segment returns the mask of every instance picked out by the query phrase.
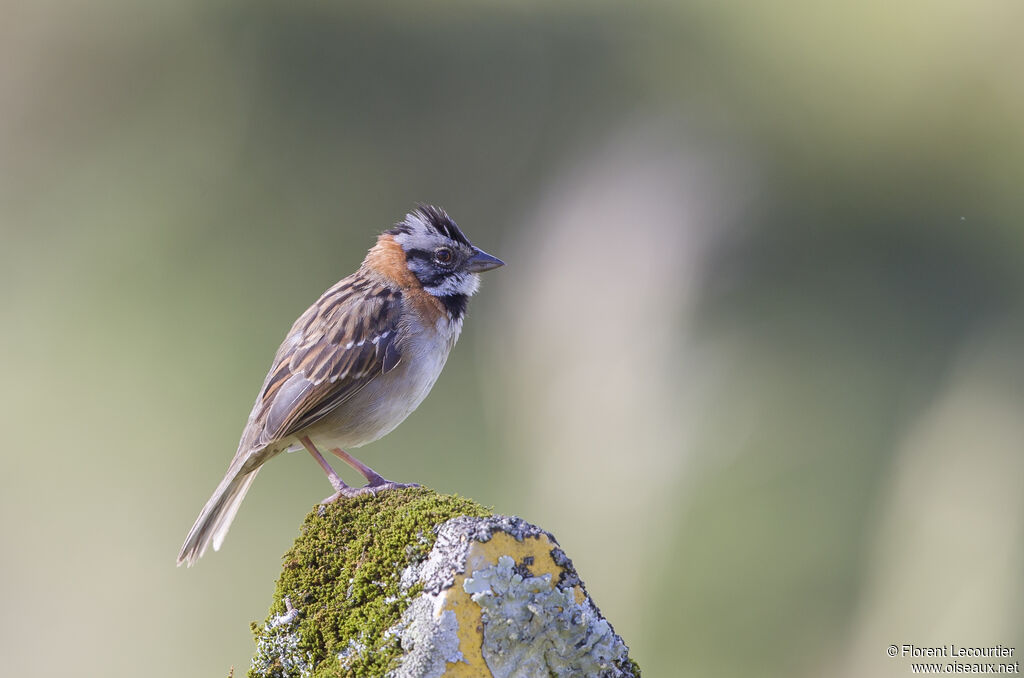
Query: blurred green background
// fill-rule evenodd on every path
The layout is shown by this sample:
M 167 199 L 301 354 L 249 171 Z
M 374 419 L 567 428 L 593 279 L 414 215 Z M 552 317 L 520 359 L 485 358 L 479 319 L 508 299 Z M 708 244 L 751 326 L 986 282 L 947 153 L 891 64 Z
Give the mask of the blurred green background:
M 386 476 L 472 497 L 551 529 L 648 676 L 903 676 L 910 661 L 885 657 L 888 644 L 1021 646 L 1024 635 L 1024 293 L 1024 43 L 1018 2 L 709 3 L 494 2 L 33 2 L 0 2 L 0 345 L 4 359 L 0 406 L 7 436 L 0 479 L 0 652 L 4 676 L 224 676 L 232 664 L 243 673 L 253 650 L 248 623 L 265 615 L 279 563 L 307 510 L 331 490 L 316 465 L 299 454 L 274 459 L 255 484 L 223 548 L 188 570 L 173 567 L 181 540 L 226 467 L 273 353 L 293 319 L 327 287 L 356 268 L 375 236 L 421 199 L 444 206 L 477 244 L 509 263 L 485 277 L 460 342 L 432 395 L 403 426 L 359 455 Z

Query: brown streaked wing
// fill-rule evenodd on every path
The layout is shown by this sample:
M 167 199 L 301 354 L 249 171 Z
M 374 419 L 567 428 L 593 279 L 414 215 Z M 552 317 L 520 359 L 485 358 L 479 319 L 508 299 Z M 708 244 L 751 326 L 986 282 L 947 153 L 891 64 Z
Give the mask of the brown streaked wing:
M 371 281 L 356 273 L 331 288 L 297 320 L 279 350 L 258 401 L 244 438 L 250 440 L 249 449 L 259 449 L 308 427 L 337 407 L 377 376 L 385 372 L 385 356 L 389 368 L 394 366 L 391 357 L 398 350 L 396 345 L 401 292 Z

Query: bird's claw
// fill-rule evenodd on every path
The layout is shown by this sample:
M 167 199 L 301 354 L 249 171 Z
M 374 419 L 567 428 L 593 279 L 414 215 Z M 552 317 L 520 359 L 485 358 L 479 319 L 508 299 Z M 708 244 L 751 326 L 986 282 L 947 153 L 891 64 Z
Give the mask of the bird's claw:
M 384 481 L 373 484 L 369 484 L 358 488 L 347 486 L 339 489 L 332 495 L 324 499 L 320 504 L 328 504 L 333 503 L 343 498 L 348 499 L 367 494 L 375 496 L 382 491 L 421 487 L 421 485 L 414 483 L 399 483 L 392 481 L 382 480 Z

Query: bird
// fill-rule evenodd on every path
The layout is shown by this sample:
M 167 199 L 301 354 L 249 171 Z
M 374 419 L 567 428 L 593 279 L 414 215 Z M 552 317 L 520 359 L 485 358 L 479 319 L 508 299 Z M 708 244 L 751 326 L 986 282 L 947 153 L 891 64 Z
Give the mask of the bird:
M 296 320 L 280 346 L 247 421 L 236 452 L 224 476 L 192 526 L 177 557 L 177 565 L 193 566 L 211 544 L 219 550 L 246 494 L 264 463 L 282 452 L 306 449 L 322 468 L 336 492 L 322 503 L 414 485 L 388 481 L 345 450 L 374 442 L 396 428 L 428 396 L 460 334 L 469 298 L 479 289 L 479 273 L 503 266 L 504 262 L 473 245 L 451 217 L 440 207 L 420 203 L 393 227 L 380 234 L 357 271 L 332 286 Z M 365 487 L 348 486 L 323 456 L 320 449 L 327 448 L 366 478 Z

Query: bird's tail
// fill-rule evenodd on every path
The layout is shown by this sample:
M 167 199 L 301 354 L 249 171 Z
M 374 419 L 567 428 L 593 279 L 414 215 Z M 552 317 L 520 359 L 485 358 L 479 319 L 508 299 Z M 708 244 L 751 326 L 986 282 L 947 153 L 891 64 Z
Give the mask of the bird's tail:
M 212 540 L 214 550 L 219 550 L 242 501 L 261 467 L 259 465 L 247 471 L 242 464 L 233 464 L 202 510 L 190 531 L 177 558 L 178 566 L 185 562 L 190 568 L 202 555 Z

